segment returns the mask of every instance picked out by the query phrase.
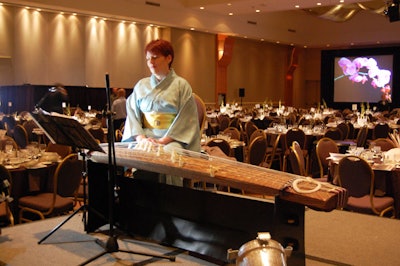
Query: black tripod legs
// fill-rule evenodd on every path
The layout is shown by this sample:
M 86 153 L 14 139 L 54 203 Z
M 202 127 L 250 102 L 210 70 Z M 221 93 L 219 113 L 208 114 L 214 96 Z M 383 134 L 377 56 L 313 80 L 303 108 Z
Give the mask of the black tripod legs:
M 79 209 L 77 209 L 67 218 L 55 227 L 44 237 L 39 241 L 38 240 L 38 244 L 40 244 L 53 234 L 55 232 L 67 222 L 80 211 L 83 210 L 84 210 L 84 218 L 85 220 L 86 210 L 86 205 L 82 205 Z M 86 221 L 84 221 L 84 225 L 86 226 Z
M 89 259 L 81 264 L 78 264 L 81 266 L 86 265 L 100 257 L 106 254 L 114 253 L 116 252 L 120 252 L 139 255 L 146 256 L 163 259 L 167 259 L 171 261 L 175 261 L 175 256 L 171 256 L 154 254 L 145 253 L 133 251 L 125 250 L 120 250 L 118 245 L 117 238 L 118 237 L 113 236 L 109 237 L 105 244 L 99 240 L 96 240 L 96 243 L 103 247 L 104 251 L 93 257 Z

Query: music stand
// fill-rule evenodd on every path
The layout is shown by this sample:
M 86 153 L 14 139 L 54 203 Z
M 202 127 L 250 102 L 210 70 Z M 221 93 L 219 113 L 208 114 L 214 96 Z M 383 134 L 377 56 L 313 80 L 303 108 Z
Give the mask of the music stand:
M 87 196 L 86 191 L 87 164 L 86 159 L 87 155 L 84 150 L 104 152 L 92 135 L 76 120 L 74 118 L 56 113 L 46 113 L 40 109 L 38 112 L 31 113 L 32 118 L 43 131 L 52 143 L 63 145 L 70 146 L 75 150 L 77 150 L 83 159 L 83 168 L 82 172 L 83 184 L 83 205 L 72 213 L 69 217 L 59 224 L 37 243 L 40 244 L 55 232 L 81 210 L 83 210 L 83 221 L 86 232 L 87 220 L 87 213 L 88 207 L 86 203 Z

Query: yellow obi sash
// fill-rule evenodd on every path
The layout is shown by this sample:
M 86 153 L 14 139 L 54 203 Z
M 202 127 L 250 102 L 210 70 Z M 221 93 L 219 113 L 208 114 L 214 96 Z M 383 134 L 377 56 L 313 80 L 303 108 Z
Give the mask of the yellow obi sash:
M 143 120 L 144 126 L 145 128 L 156 129 L 168 129 L 172 123 L 176 116 L 176 114 L 168 113 L 147 112 L 145 113 L 144 114 Z

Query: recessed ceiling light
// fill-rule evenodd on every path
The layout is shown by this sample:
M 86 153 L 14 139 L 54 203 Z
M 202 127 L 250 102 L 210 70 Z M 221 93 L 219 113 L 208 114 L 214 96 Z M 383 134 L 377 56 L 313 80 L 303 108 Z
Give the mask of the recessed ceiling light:
M 317 4 L 317 6 L 321 6 L 322 5 L 319 1 Z
M 256 13 L 260 13 L 261 11 L 258 9 L 255 10 Z
M 234 14 L 231 12 L 227 15 L 232 16 Z
M 300 5 L 295 5 L 295 8 L 300 8 Z
M 200 9 L 203 10 L 206 8 L 202 6 L 201 5 Z

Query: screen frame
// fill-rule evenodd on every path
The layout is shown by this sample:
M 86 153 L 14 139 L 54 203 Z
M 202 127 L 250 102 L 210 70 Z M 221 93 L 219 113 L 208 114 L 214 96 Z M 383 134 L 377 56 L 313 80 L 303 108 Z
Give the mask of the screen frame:
M 394 108 L 399 106 L 400 98 L 400 90 L 399 86 L 400 82 L 400 46 L 389 46 L 391 47 L 368 48 L 338 49 L 340 50 L 321 50 L 321 86 L 320 88 L 321 102 L 325 101 L 328 107 L 336 109 L 340 109 L 351 108 L 353 103 L 359 105 L 363 102 L 334 102 L 335 90 L 334 84 L 335 74 L 335 58 L 342 57 L 370 57 L 384 55 L 393 55 L 392 82 L 392 100 L 391 107 Z M 377 105 L 377 103 L 370 103 L 371 106 Z

